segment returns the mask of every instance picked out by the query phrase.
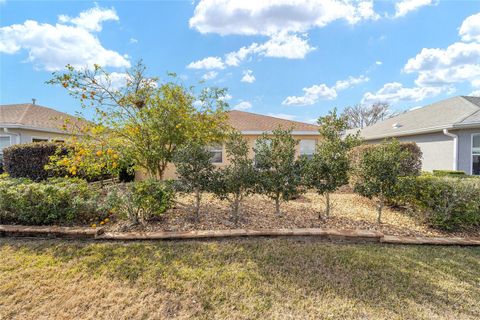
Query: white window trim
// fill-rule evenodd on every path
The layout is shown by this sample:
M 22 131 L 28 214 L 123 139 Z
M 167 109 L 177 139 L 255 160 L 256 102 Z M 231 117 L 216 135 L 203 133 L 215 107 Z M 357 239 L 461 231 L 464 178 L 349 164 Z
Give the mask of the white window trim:
M 12 136 L 10 135 L 0 135 L 0 137 L 8 137 L 9 139 L 9 146 L 12 146 Z M 3 149 L 0 149 L 0 153 L 3 153 Z
M 213 148 L 216 146 L 211 146 L 207 147 L 209 152 L 220 152 L 221 156 L 221 160 L 218 162 L 216 162 L 212 161 L 213 164 L 223 164 L 224 157 L 223 144 L 220 144 L 217 149 Z
M 315 139 L 300 139 L 299 144 L 299 155 L 302 156 L 313 156 L 315 154 L 315 150 L 317 145 L 317 140 Z M 312 153 L 302 153 L 301 142 L 304 141 L 312 141 L 314 144 L 314 149 Z
M 473 140 L 475 136 L 480 136 L 480 133 L 475 133 L 471 135 L 471 143 L 470 147 L 471 145 L 470 160 L 471 169 L 470 171 L 470 175 L 473 175 L 473 155 L 474 157 L 473 150 Z

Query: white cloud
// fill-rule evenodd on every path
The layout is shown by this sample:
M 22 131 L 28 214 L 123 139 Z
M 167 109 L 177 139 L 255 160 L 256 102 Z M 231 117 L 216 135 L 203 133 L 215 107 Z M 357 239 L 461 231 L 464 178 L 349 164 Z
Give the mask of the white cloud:
M 208 72 L 202 76 L 202 79 L 205 80 L 211 80 L 217 77 L 218 73 L 219 72 L 214 71 L 210 71 Z
M 431 5 L 433 1 L 431 0 L 402 0 L 396 3 L 395 4 L 395 13 L 394 17 L 396 18 L 405 16 L 406 15 L 410 12 L 411 12 L 415 11 L 424 6 Z
M 292 105 L 299 106 L 312 105 L 316 103 L 320 100 L 333 100 L 337 98 L 338 92 L 349 88 L 356 85 L 369 81 L 369 78 L 362 75 L 358 77 L 353 77 L 351 76 L 344 80 L 340 80 L 336 82 L 334 86 L 329 87 L 325 84 L 321 84 L 315 85 L 308 87 L 302 89 L 304 93 L 302 96 L 289 96 L 281 103 L 284 105 Z
M 415 57 L 408 60 L 403 69 L 407 73 L 416 73 L 417 75 L 415 82 L 419 87 L 433 87 L 448 86 L 453 84 L 466 82 L 475 87 L 480 87 L 480 42 L 456 42 L 444 49 L 438 48 L 423 48 Z M 477 36 L 475 26 L 475 19 L 480 19 L 480 15 L 475 15 L 465 19 L 459 31 L 459 34 L 463 40 L 475 40 Z
M 219 98 L 224 101 L 228 101 L 232 99 L 232 96 L 231 95 L 227 93 L 227 95 L 226 93 L 223 97 Z
M 292 120 L 296 119 L 296 117 L 295 115 L 280 113 L 269 113 L 266 115 L 273 117 L 288 120 Z
M 217 57 L 208 57 L 201 60 L 190 63 L 187 67 L 187 68 L 194 69 L 208 69 L 206 70 L 213 69 L 222 69 L 226 68 L 221 58 Z
M 129 43 L 133 44 L 138 43 L 138 40 L 135 38 L 130 38 L 129 41 Z
M 381 61 L 375 61 L 375 64 L 377 65 L 381 65 L 384 63 Z
M 480 90 L 476 90 L 472 92 L 468 95 L 473 96 L 480 97 Z
M 358 77 L 349 76 L 347 79 L 337 81 L 334 87 L 336 89 L 335 90 L 339 91 L 344 90 L 362 83 L 368 82 L 370 78 L 363 76 L 365 75 L 362 75 Z
M 480 42 L 480 13 L 477 13 L 477 14 L 467 17 L 463 22 L 459 30 L 459 34 L 462 38 L 463 41 L 475 41 Z
M 223 69 L 227 66 L 238 66 L 244 61 L 256 55 L 275 58 L 299 59 L 303 59 L 307 54 L 316 49 L 309 45 L 308 40 L 305 36 L 301 36 L 294 34 L 290 34 L 283 32 L 274 35 L 268 40 L 262 44 L 253 43 L 247 47 L 243 47 L 238 50 L 226 54 L 224 58 L 216 57 L 208 57 L 198 61 L 190 63 L 186 68 L 205 69 Z
M 190 27 L 195 29 L 202 33 L 215 33 L 223 35 L 233 34 L 248 35 L 272 35 L 281 31 L 288 32 L 304 32 L 315 27 L 322 27 L 336 20 L 343 20 L 350 24 L 354 24 L 362 20 L 377 19 L 378 15 L 374 12 L 372 1 L 314 0 L 305 1 L 299 0 L 264 0 L 260 1 L 248 0 L 201 0 L 195 8 L 194 16 L 189 21 Z
M 94 8 L 94 11 L 88 10 L 82 13 L 76 18 L 63 19 L 73 22 L 75 26 L 58 23 L 54 25 L 28 20 L 21 24 L 16 24 L 0 28 L 0 53 L 14 54 L 26 49 L 28 53 L 27 61 L 32 62 L 35 68 L 50 71 L 60 70 L 69 64 L 75 67 L 90 67 L 96 64 L 106 67 L 131 67 L 127 56 L 114 51 L 104 48 L 97 37 L 93 32 L 101 29 L 101 21 L 115 20 L 110 9 Z M 97 13 L 105 9 L 109 14 L 101 15 Z M 95 18 L 89 18 L 89 14 L 93 14 Z
M 369 92 L 365 93 L 363 97 L 362 102 L 368 104 L 378 102 L 387 102 L 391 104 L 396 103 L 400 101 L 413 101 L 417 102 L 429 97 L 437 95 L 443 91 L 444 91 L 444 88 L 426 87 L 419 87 L 405 88 L 401 83 L 395 82 L 387 83 L 380 89 L 374 93 Z
M 234 110 L 237 110 L 242 111 L 247 110 L 252 108 L 252 104 L 250 102 L 246 101 L 242 101 L 233 107 Z
M 252 70 L 244 70 L 243 72 L 243 76 L 241 80 L 241 82 L 252 83 L 256 80 Z
M 66 15 L 59 15 L 59 22 L 66 23 L 71 23 L 77 26 L 77 27 L 85 29 L 85 30 L 98 32 L 102 30 L 102 23 L 109 20 L 118 21 L 119 18 L 116 12 L 113 8 L 109 9 L 95 7 L 88 10 L 81 12 L 78 17 L 70 17 Z

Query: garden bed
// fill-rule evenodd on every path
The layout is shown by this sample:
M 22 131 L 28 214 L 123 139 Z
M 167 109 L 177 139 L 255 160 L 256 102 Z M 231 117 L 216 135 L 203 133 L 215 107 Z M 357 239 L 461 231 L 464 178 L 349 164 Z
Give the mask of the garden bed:
M 228 202 L 219 200 L 211 195 L 207 194 L 202 201 L 202 205 L 199 222 L 195 221 L 192 207 L 193 195 L 177 195 L 175 207 L 167 211 L 162 217 L 144 224 L 132 226 L 128 221 L 121 220 L 106 225 L 106 231 L 119 232 L 142 231 L 181 231 L 204 230 L 246 229 L 324 228 L 335 229 L 357 229 L 377 231 L 390 235 L 416 237 L 420 236 L 435 237 L 476 237 L 480 236 L 480 230 L 476 229 L 454 232 L 446 232 L 434 229 L 418 222 L 418 218 L 411 217 L 405 209 L 386 208 L 382 217 L 383 223 L 379 224 L 376 221 L 376 211 L 374 203 L 370 200 L 356 194 L 345 192 L 332 194 L 333 208 L 331 216 L 326 219 L 319 219 L 318 215 L 324 208 L 322 197 L 315 193 L 309 192 L 294 200 L 282 204 L 282 215 L 277 217 L 274 213 L 274 203 L 267 198 L 257 195 L 250 196 L 246 199 L 242 208 L 241 218 L 236 225 L 232 220 Z

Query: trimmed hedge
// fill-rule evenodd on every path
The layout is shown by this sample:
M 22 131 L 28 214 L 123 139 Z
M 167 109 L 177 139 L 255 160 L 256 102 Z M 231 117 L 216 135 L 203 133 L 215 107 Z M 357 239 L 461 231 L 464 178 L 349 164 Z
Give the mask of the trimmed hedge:
M 14 179 L 4 175 L 0 175 L 0 223 L 15 223 L 29 225 L 71 224 L 76 223 L 84 224 L 99 221 L 106 217 L 109 211 L 107 206 L 105 206 L 100 192 L 87 184 L 86 180 L 65 178 L 56 178 L 50 179 L 40 182 L 35 182 L 25 178 L 19 179 Z
M 451 170 L 433 170 L 433 175 L 441 177 L 444 176 L 463 177 L 467 176 L 465 175 L 467 174 L 463 171 Z
M 436 228 L 447 230 L 454 230 L 476 226 L 480 226 L 480 178 L 464 179 L 449 177 L 438 177 L 431 175 L 423 175 L 416 178 L 414 184 L 410 184 L 410 195 L 406 197 L 410 202 L 430 225 Z
M 12 178 L 28 178 L 34 181 L 39 181 L 60 175 L 44 169 L 45 165 L 49 163 L 50 156 L 54 155 L 57 149 L 62 146 L 58 143 L 50 142 L 39 142 L 41 143 L 19 144 L 11 146 L 3 150 L 4 171 Z

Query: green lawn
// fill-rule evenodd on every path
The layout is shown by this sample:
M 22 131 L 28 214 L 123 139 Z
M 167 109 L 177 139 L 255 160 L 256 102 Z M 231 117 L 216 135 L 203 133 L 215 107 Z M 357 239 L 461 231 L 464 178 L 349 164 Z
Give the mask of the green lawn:
M 2 238 L 0 242 L 0 319 L 165 319 L 169 318 L 230 319 L 319 319 L 480 319 L 480 248 L 414 246 L 350 245 L 288 239 L 261 239 L 212 242 L 143 242 L 120 244 L 49 240 L 15 240 Z

